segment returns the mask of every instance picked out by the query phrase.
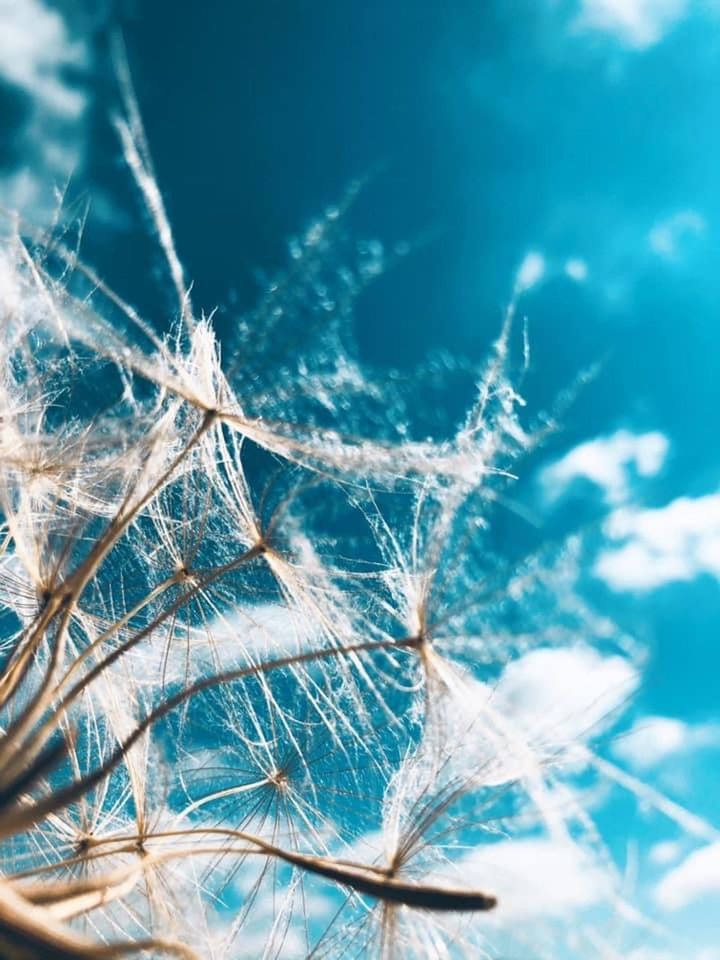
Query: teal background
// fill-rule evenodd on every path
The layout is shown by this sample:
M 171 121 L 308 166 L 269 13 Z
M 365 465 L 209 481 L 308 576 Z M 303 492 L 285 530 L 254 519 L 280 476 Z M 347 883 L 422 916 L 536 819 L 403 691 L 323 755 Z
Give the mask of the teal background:
M 456 369 L 437 393 L 428 391 L 415 411 L 414 431 L 448 435 L 472 397 L 471 378 L 496 336 L 521 263 L 530 250 L 543 255 L 546 274 L 522 298 L 519 313 L 527 317 L 532 363 L 522 390 L 531 412 L 549 408 L 580 371 L 597 364 L 599 369 L 562 415 L 562 429 L 521 466 L 516 496 L 538 520 L 540 535 L 552 540 L 578 527 L 589 531 L 590 549 L 580 588 L 594 605 L 648 645 L 648 663 L 631 717 L 658 714 L 697 724 L 719 723 L 718 580 L 709 574 L 647 590 L 612 590 L 592 574 L 593 550 L 601 550 L 607 505 L 593 484 L 576 485 L 556 503 L 544 501 L 538 479 L 543 468 L 581 442 L 619 430 L 663 432 L 670 444 L 668 458 L 656 477 L 632 479 L 631 501 L 644 507 L 661 507 L 679 496 L 698 497 L 717 491 L 720 455 L 716 437 L 720 384 L 715 344 L 720 296 L 720 102 L 720 19 L 711 1 L 666 6 L 683 12 L 641 43 L 616 30 L 578 26 L 579 4 L 566 0 L 333 0 L 265 0 L 261 3 L 153 1 L 103 6 L 59 5 L 72 27 L 88 36 L 93 67 L 66 76 L 92 98 L 87 147 L 71 188 L 78 199 L 104 196 L 105 214 L 88 220 L 82 251 L 90 264 L 162 330 L 173 310 L 157 249 L 149 237 L 107 116 L 116 99 L 106 29 L 113 22 L 122 29 L 161 188 L 197 307 L 212 310 L 229 354 L 237 321 L 257 304 L 269 277 L 286 265 L 288 244 L 358 179 L 368 178 L 344 224 L 349 236 L 382 241 L 388 268 L 358 297 L 352 321 L 353 350 L 373 376 L 411 378 L 430 356 L 453 357 Z M 716 746 L 679 761 L 681 777 L 661 767 L 647 778 L 698 814 L 717 821 L 720 771 Z M 644 848 L 669 833 L 666 825 L 618 799 L 598 815 L 615 853 L 622 859 L 629 834 Z M 0 82 L 0 173 L 23 163 L 21 135 L 30 109 L 21 92 Z M 711 945 L 710 913 L 704 900 L 670 918 L 673 928 Z M 679 231 L 671 256 L 652 248 L 653 229 L 690 210 L 703 226 Z M 511 556 L 524 536 L 519 524 L 500 517 L 496 545 Z M 569 259 L 586 263 L 587 278 L 574 280 L 564 268 Z

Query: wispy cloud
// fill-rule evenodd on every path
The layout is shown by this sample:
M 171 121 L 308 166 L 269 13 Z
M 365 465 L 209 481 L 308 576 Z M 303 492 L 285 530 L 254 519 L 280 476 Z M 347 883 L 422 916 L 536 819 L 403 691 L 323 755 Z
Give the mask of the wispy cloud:
M 667 34 L 687 13 L 689 6 L 687 0 L 581 0 L 580 11 L 573 23 L 573 30 L 580 32 L 597 32 L 615 39 L 627 49 L 644 50 L 660 42 Z
M 89 67 L 90 55 L 88 46 L 82 39 L 73 37 L 59 12 L 38 0 L 0 0 L 0 83 L 25 98 L 29 108 L 22 126 L 15 134 L 19 165 L 3 174 L 0 180 L 4 206 L 18 211 L 26 217 L 41 223 L 52 213 L 58 202 L 53 186 L 62 190 L 68 180 L 81 164 L 85 147 L 88 94 L 85 88 L 70 81 L 69 74 L 81 75 Z
M 701 848 L 688 855 L 681 863 L 665 874 L 655 890 L 655 898 L 659 906 L 666 910 L 678 910 L 703 897 L 720 893 L 720 843 L 714 843 Z
M 610 891 L 608 875 L 575 844 L 556 841 L 544 838 L 506 840 L 477 847 L 462 863 L 463 875 L 478 878 L 478 883 L 492 878 L 493 889 L 498 898 L 498 907 L 490 920 L 502 924 L 521 919 L 539 918 L 543 919 L 564 917 L 569 913 L 590 907 L 606 899 Z
M 586 280 L 589 272 L 587 262 L 581 258 L 574 257 L 566 260 L 563 268 L 566 275 L 577 282 L 582 282 Z
M 88 51 L 82 42 L 72 38 L 59 12 L 49 8 L 38 0 L 0 0 L 0 76 L 32 97 L 36 104 L 58 116 L 77 118 L 85 108 L 85 95 L 68 84 L 62 73 L 69 67 L 80 68 L 87 67 Z
M 661 432 L 651 432 L 636 434 L 626 430 L 620 430 L 613 434 L 580 444 L 559 460 L 545 469 L 540 478 L 547 498 L 553 500 L 563 495 L 571 484 L 578 480 L 588 481 L 601 489 L 607 502 L 613 504 L 624 503 L 630 497 L 633 474 L 642 477 L 651 477 L 657 474 L 663 465 L 669 446 L 667 438 Z
M 650 590 L 675 581 L 690 581 L 704 573 L 720 578 L 720 494 L 709 494 L 698 498 L 680 497 L 661 508 L 649 509 L 623 506 L 611 513 L 605 525 L 605 532 L 609 539 L 617 543 L 601 551 L 594 568 L 595 574 L 615 590 Z
M 678 960 L 678 954 L 674 951 L 667 950 L 653 946 L 642 946 L 623 955 L 623 960 Z M 720 952 L 713 948 L 705 948 L 693 949 L 690 944 L 683 944 L 683 960 L 720 960 Z M 613 957 L 618 958 L 617 953 Z
M 692 750 L 720 744 L 720 727 L 712 724 L 702 724 L 692 725 L 675 718 L 660 716 L 647 716 L 638 721 L 632 729 L 614 744 L 613 752 L 637 771 L 646 772 L 666 761 Z
M 661 841 L 652 845 L 648 851 L 648 859 L 652 864 L 660 866 L 665 866 L 679 859 L 683 849 L 678 841 Z
M 630 660 L 617 655 L 603 656 L 591 647 L 579 645 L 565 648 L 542 648 L 531 651 L 508 665 L 495 690 L 495 699 L 499 708 L 535 742 L 541 742 L 554 748 L 575 743 L 605 728 L 616 716 L 618 711 L 636 689 L 639 682 L 638 672 Z
M 659 257 L 668 261 L 675 261 L 679 259 L 687 247 L 688 241 L 703 234 L 706 229 L 706 222 L 700 213 L 691 209 L 685 209 L 677 212 L 656 222 L 648 233 L 648 243 L 651 250 Z
M 515 281 L 515 289 L 516 293 L 522 293 L 537 285 L 544 277 L 546 273 L 546 262 L 544 257 L 540 252 L 532 250 L 528 252 L 522 261 L 517 271 Z

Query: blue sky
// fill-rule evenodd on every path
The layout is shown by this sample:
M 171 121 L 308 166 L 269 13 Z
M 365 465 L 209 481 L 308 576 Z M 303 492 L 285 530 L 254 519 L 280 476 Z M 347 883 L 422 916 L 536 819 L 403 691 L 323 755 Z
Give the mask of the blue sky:
M 387 269 L 358 302 L 353 333 L 358 358 L 382 378 L 392 370 L 407 376 L 439 350 L 477 366 L 499 329 L 503 309 L 515 289 L 528 327 L 531 364 L 522 390 L 530 410 L 549 409 L 583 370 L 595 369 L 563 412 L 561 428 L 523 467 L 518 496 L 550 537 L 582 528 L 578 587 L 602 620 L 638 642 L 642 656 L 590 659 L 584 646 L 559 650 L 546 662 L 524 657 L 501 686 L 529 723 L 560 701 L 573 707 L 555 718 L 554 735 L 562 740 L 570 717 L 593 716 L 610 789 L 593 794 L 592 809 L 633 889 L 627 897 L 667 930 L 629 934 L 618 954 L 640 960 L 720 958 L 711 927 L 720 884 L 720 711 L 718 707 L 720 538 L 720 456 L 714 437 L 720 389 L 714 346 L 720 295 L 720 6 L 712 0 L 610 0 L 423 3 L 373 0 L 362 4 L 273 0 L 265 4 L 184 4 L 161 1 L 117 8 L 159 177 L 197 304 L 217 312 L 221 330 L 255 302 L 266 276 L 284 262 L 288 243 L 357 178 L 369 178 L 349 217 L 353 232 L 376 244 Z M 91 201 L 84 256 L 149 314 L 162 317 L 155 256 L 129 210 L 134 202 L 107 120 L 112 85 L 103 30 L 111 15 L 33 0 L 0 0 L 0 197 L 35 222 L 46 223 L 67 180 L 70 202 Z M 556 873 L 553 896 L 537 906 L 570 922 L 602 898 L 591 876 L 550 848 L 533 850 L 539 869 Z M 463 399 L 448 393 L 432 424 L 450 426 Z M 508 897 L 523 903 L 510 861 L 487 866 L 508 873 Z M 618 721 L 617 707 L 634 696 Z

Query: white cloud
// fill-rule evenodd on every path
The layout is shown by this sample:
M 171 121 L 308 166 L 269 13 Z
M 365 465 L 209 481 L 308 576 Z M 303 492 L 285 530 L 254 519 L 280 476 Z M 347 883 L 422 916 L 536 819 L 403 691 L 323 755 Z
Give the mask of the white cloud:
M 589 646 L 579 646 L 562 648 L 542 648 L 531 651 L 508 665 L 495 689 L 495 706 L 525 731 L 531 741 L 555 745 L 571 744 L 599 731 L 613 720 L 618 710 L 639 685 L 638 671 L 627 659 L 616 655 L 605 657 Z
M 29 98 L 30 108 L 28 119 L 15 137 L 19 150 L 21 166 L 4 174 L 0 180 L 4 205 L 43 225 L 57 207 L 56 186 L 62 188 L 81 163 L 86 137 L 87 91 L 68 82 L 66 74 L 70 67 L 80 75 L 86 70 L 90 59 L 88 47 L 82 40 L 71 36 L 60 14 L 38 0 L 0 0 L 0 82 L 18 90 Z
M 224 616 L 217 616 L 203 627 L 176 624 L 173 637 L 164 626 L 156 630 L 148 640 L 127 654 L 122 660 L 139 686 L 149 688 L 160 683 L 170 685 L 187 682 L 187 676 L 206 676 L 297 653 L 309 646 L 314 637 L 313 626 L 279 603 L 262 603 L 240 607 Z
M 687 12 L 688 6 L 687 0 L 581 0 L 581 9 L 573 25 L 574 30 L 585 32 L 597 32 L 613 37 L 624 46 L 631 49 L 642 50 L 657 44 L 683 17 Z
M 562 495 L 574 480 L 584 479 L 602 488 L 606 500 L 613 504 L 623 503 L 629 496 L 632 473 L 645 477 L 655 476 L 663 465 L 669 446 L 667 438 L 660 432 L 635 434 L 625 430 L 620 430 L 610 436 L 598 438 L 581 444 L 542 472 L 541 480 L 546 496 L 550 499 L 555 499 Z
M 503 924 L 508 921 L 562 917 L 569 913 L 593 906 L 606 900 L 610 893 L 610 886 L 607 874 L 576 845 L 542 838 L 524 839 L 513 838 L 479 847 L 458 865 L 464 878 L 472 879 L 479 888 L 485 887 L 498 897 L 498 906 L 487 919 Z
M 68 86 L 62 76 L 63 69 L 69 66 L 84 67 L 87 63 L 87 51 L 84 44 L 71 38 L 59 12 L 50 9 L 38 0 L 0 0 L 0 76 L 8 82 L 20 88 L 54 114 L 76 118 L 84 110 L 85 100 L 81 92 Z
M 435 665 L 449 699 L 449 710 L 438 712 L 437 732 L 442 740 L 427 740 L 443 750 L 448 748 L 462 776 L 469 770 L 476 771 L 486 786 L 525 780 L 541 815 L 557 822 L 557 806 L 578 807 L 566 794 L 556 805 L 551 799 L 552 790 L 544 784 L 543 763 L 549 759 L 556 763 L 560 758 L 577 770 L 586 764 L 587 756 L 583 744 L 615 722 L 619 713 L 639 685 L 639 670 L 627 659 L 617 655 L 604 656 L 589 646 L 580 644 L 570 647 L 553 647 L 534 649 L 508 664 L 495 684 L 480 681 L 468 672 L 444 666 L 441 660 Z
M 623 960 L 678 960 L 677 951 L 670 952 L 664 949 L 653 946 L 643 946 L 623 955 Z M 720 960 L 720 952 L 713 948 L 700 948 L 696 951 L 686 942 L 683 946 L 683 960 Z M 613 953 L 613 958 L 617 960 L 618 955 Z
M 659 221 L 653 226 L 648 235 L 648 242 L 651 249 L 654 253 L 663 259 L 671 261 L 678 259 L 689 237 L 702 235 L 706 228 L 706 223 L 703 217 L 695 210 L 687 208 Z
M 681 848 L 679 843 L 672 841 L 662 841 L 653 845 L 648 852 L 648 857 L 651 863 L 661 866 L 666 866 L 670 863 L 679 859 L 681 852 Z
M 566 275 L 577 282 L 582 282 L 587 279 L 588 273 L 588 267 L 586 262 L 579 258 L 569 258 L 564 265 L 564 270 Z
M 594 568 L 595 574 L 615 590 L 648 590 L 676 581 L 689 581 L 704 573 L 708 573 L 720 579 L 720 494 L 711 494 L 696 498 L 681 497 L 659 509 L 619 508 L 612 513 L 605 524 L 605 532 L 611 540 L 624 541 L 621 545 L 601 551 Z
M 649 769 L 673 754 L 682 751 L 686 744 L 687 736 L 687 726 L 677 719 L 664 717 L 647 717 L 614 745 L 613 750 L 615 754 L 635 768 L 643 770 Z
M 522 293 L 536 285 L 540 282 L 544 276 L 546 271 L 546 264 L 544 256 L 536 251 L 530 251 L 526 255 L 516 273 L 515 288 L 515 293 Z
M 280 603 L 261 603 L 242 607 L 223 617 L 218 617 L 207 627 L 214 646 L 222 651 L 222 655 L 238 662 L 254 662 L 295 653 L 307 647 L 313 640 L 317 641 L 317 626 L 301 614 Z
M 614 744 L 613 752 L 636 770 L 647 771 L 673 756 L 686 751 L 714 745 L 720 742 L 720 729 L 712 724 L 690 725 L 674 718 L 659 716 L 648 716 L 639 721 L 631 730 Z
M 720 843 L 715 843 L 694 851 L 679 864 L 665 875 L 655 889 L 655 899 L 659 906 L 666 910 L 677 910 L 706 895 L 720 893 Z

